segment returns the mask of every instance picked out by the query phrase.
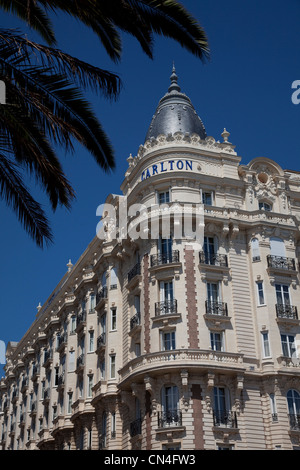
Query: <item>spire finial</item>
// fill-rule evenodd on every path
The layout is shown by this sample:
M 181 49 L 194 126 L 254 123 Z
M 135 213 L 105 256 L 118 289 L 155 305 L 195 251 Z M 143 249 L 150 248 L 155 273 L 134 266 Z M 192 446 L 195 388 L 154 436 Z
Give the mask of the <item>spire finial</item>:
M 171 84 L 168 90 L 168 92 L 176 91 L 179 92 L 181 91 L 180 87 L 178 84 L 178 75 L 177 77 L 174 61 L 173 62 L 172 73 L 170 78 L 171 82 Z

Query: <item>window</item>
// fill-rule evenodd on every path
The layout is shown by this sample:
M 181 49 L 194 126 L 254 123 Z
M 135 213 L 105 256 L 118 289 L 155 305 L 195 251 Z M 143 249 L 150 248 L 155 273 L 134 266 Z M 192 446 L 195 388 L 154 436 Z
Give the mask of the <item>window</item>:
M 116 268 L 112 268 L 111 271 L 110 283 L 110 287 L 111 291 L 113 289 L 117 289 L 117 270 Z
M 70 325 L 70 334 L 74 334 L 76 329 L 76 315 L 72 315 Z
M 176 331 L 171 331 L 167 332 L 161 332 L 161 338 L 162 350 L 167 351 L 176 349 L 175 332 Z
M 210 338 L 211 346 L 212 350 L 217 351 L 224 351 L 224 333 L 222 332 L 210 332 Z
M 264 358 L 269 357 L 271 356 L 270 351 L 269 339 L 269 335 L 268 332 L 262 332 L 262 338 L 263 356 Z
M 73 393 L 71 392 L 69 393 L 68 394 L 68 406 L 67 410 L 68 414 L 72 413 L 72 407 L 73 397 Z
M 138 357 L 141 355 L 141 345 L 138 341 L 136 344 L 135 342 L 135 356 Z
M 292 389 L 288 391 L 287 395 L 288 411 L 290 416 L 295 416 L 298 418 L 300 414 L 300 395 L 298 391 Z
M 277 422 L 278 420 L 277 410 L 276 403 L 275 394 L 273 393 L 272 392 L 269 396 L 270 400 L 270 404 L 272 419 L 273 422 Z
M 94 331 L 92 330 L 90 331 L 89 332 L 89 352 L 93 352 L 94 350 Z
M 75 370 L 75 351 L 69 351 L 69 359 L 68 372 L 71 372 Z
M 96 297 L 95 293 L 91 293 L 90 296 L 89 300 L 90 306 L 90 312 L 93 312 L 96 304 Z
M 110 377 L 111 379 L 115 379 L 116 375 L 116 355 L 110 355 Z
M 180 425 L 181 423 L 179 408 L 179 394 L 178 387 L 174 385 L 170 385 L 162 387 L 162 411 L 159 422 L 159 427 L 164 427 Z
M 260 261 L 260 255 L 259 242 L 257 238 L 253 238 L 251 241 L 251 247 L 252 257 L 252 261 Z
M 290 304 L 289 286 L 287 285 L 279 284 L 275 284 L 276 296 L 277 304 L 282 305 L 289 306 Z
M 202 203 L 206 205 L 210 205 L 211 206 L 213 202 L 213 196 L 212 192 L 209 192 L 206 191 L 202 192 Z
M 215 426 L 231 426 L 231 420 L 232 416 L 229 410 L 231 409 L 230 405 L 229 394 L 228 390 L 223 387 L 214 387 L 214 422 Z
M 88 380 L 87 391 L 87 395 L 88 397 L 92 397 L 92 393 L 93 381 L 93 375 L 88 375 Z
M 257 289 L 258 301 L 258 305 L 263 305 L 265 304 L 264 297 L 263 283 L 264 282 L 261 281 L 257 282 Z
M 160 254 L 162 257 L 162 262 L 168 262 L 172 255 L 172 243 L 173 243 L 171 238 L 160 238 L 159 241 L 159 250 Z
M 117 413 L 113 412 L 111 414 L 111 438 L 113 438 L 113 440 L 116 436 L 116 414 Z
M 270 252 L 272 256 L 281 257 L 285 257 L 285 246 L 284 242 L 281 238 L 275 237 L 271 237 L 270 240 Z
M 285 357 L 295 358 L 297 357 L 295 341 L 295 337 L 293 335 L 281 334 L 281 340 L 283 355 Z
M 117 328 L 117 310 L 114 306 L 112 309 L 111 307 L 111 330 L 116 330 Z
M 205 262 L 206 264 L 210 264 L 214 265 L 215 263 L 215 257 L 217 250 L 217 249 L 214 237 L 210 237 L 204 236 L 204 247 L 203 245 L 204 250 Z
M 168 189 L 167 191 L 161 192 L 158 193 L 158 204 L 170 203 L 170 193 Z
M 259 201 L 259 210 L 271 211 L 272 209 L 272 205 L 266 202 L 261 201 L 260 203 Z
M 100 379 L 105 380 L 105 359 L 103 359 L 100 363 Z

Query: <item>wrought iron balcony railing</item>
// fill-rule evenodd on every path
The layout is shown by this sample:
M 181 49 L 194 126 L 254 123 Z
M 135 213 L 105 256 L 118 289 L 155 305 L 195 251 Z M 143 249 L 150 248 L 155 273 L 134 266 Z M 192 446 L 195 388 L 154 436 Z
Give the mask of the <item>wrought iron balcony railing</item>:
M 160 302 L 156 302 L 155 305 L 155 316 L 177 314 L 177 300 L 173 299 L 171 300 L 167 300 Z
M 130 320 L 130 330 L 131 330 L 137 326 L 140 325 L 140 313 L 136 313 Z
M 107 286 L 103 286 L 100 291 L 96 294 L 96 301 L 97 305 L 102 299 L 107 299 L 108 295 L 107 293 L 108 291 Z
M 86 311 L 83 311 L 77 314 L 76 324 L 76 328 L 78 328 L 78 327 L 83 325 L 86 321 Z
M 97 349 L 101 347 L 105 346 L 106 342 L 106 335 L 107 334 L 103 333 L 102 334 L 98 336 L 97 341 Z
M 214 426 L 232 428 L 236 428 L 238 427 L 237 422 L 237 417 L 236 412 L 232 411 L 226 411 L 214 410 L 213 413 L 213 418 Z
M 295 264 L 295 260 L 292 258 L 281 257 L 281 256 L 268 255 L 267 258 L 268 267 L 273 268 L 279 269 L 294 270 L 296 269 Z
M 140 263 L 137 263 L 128 273 L 128 282 L 130 282 L 136 275 L 140 275 L 141 273 L 141 267 Z
M 297 308 L 296 306 L 280 304 L 276 304 L 276 312 L 277 318 L 290 319 L 298 320 L 298 315 Z
M 139 418 L 134 421 L 130 423 L 130 436 L 133 437 L 139 434 L 141 434 L 142 424 L 142 420 L 143 419 Z
M 205 304 L 206 310 L 206 314 L 213 315 L 228 316 L 228 314 L 227 303 L 214 301 L 206 300 Z
M 291 430 L 295 430 L 300 431 L 300 415 L 298 414 L 290 414 L 288 415 L 289 419 L 290 427 Z
M 212 265 L 215 266 L 228 267 L 228 262 L 227 255 L 223 254 L 212 254 L 204 252 L 200 252 L 199 254 L 199 258 L 200 264 Z
M 158 414 L 158 427 L 163 428 L 168 427 L 181 426 L 182 424 L 182 412 L 179 410 L 170 410 L 166 411 L 160 412 Z
M 151 267 L 156 266 L 173 263 L 180 263 L 179 252 L 178 250 L 174 250 L 169 253 L 164 254 L 160 253 L 155 255 L 151 255 L 150 259 L 150 263 Z
M 84 365 L 84 361 L 85 357 L 84 354 L 81 354 L 77 359 L 77 368 L 78 368 Z

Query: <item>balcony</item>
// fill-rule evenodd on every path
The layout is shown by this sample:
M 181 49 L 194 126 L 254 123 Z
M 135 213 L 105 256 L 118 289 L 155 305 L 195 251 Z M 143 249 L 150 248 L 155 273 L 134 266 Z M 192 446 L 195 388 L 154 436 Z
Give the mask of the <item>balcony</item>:
M 57 346 L 56 351 L 59 352 L 66 346 L 67 342 L 67 335 L 68 334 L 64 333 L 59 336 Z
M 44 354 L 44 358 L 43 367 L 45 367 L 45 368 L 49 365 L 50 365 L 53 359 L 53 351 L 51 350 L 46 350 Z
M 296 414 L 290 414 L 288 415 L 289 419 L 290 430 L 293 431 L 300 431 L 300 415 Z
M 133 330 L 135 327 L 140 326 L 140 313 L 136 313 L 130 320 L 130 330 Z
M 99 304 L 102 300 L 106 300 L 108 297 L 108 291 L 107 286 L 103 286 L 100 291 L 96 294 L 96 304 Z
M 167 411 L 159 412 L 158 415 L 158 428 L 163 428 L 178 427 L 182 425 L 182 412 L 178 410 L 169 410 Z
M 214 410 L 213 413 L 213 418 L 214 426 L 217 427 L 223 427 L 231 429 L 236 429 L 238 428 L 236 412 L 230 411 L 226 411 Z
M 143 419 L 139 418 L 134 421 L 130 423 L 130 436 L 133 437 L 137 436 L 137 435 L 141 434 L 142 424 L 142 420 Z
M 98 336 L 97 341 L 97 351 L 100 350 L 105 347 L 106 341 L 106 335 L 107 334 L 103 333 L 102 334 Z
M 227 303 L 215 301 L 206 300 L 205 303 L 206 315 L 218 316 L 218 317 L 222 316 L 223 317 L 228 317 Z
M 281 257 L 281 256 L 268 255 L 267 258 L 268 268 L 290 271 L 295 271 L 296 267 L 295 266 L 295 260 L 292 258 Z
M 76 326 L 76 330 L 74 330 L 78 333 L 86 324 L 86 311 L 83 311 L 78 314 L 77 313 Z
M 280 304 L 276 304 L 275 309 L 276 307 L 276 314 L 278 319 L 289 320 L 298 320 L 298 316 L 297 307 L 295 306 Z
M 84 366 L 85 355 L 83 354 L 82 354 L 77 358 L 76 367 L 76 371 L 81 370 Z
M 177 309 L 177 300 L 173 299 L 171 300 L 165 300 L 160 302 L 156 302 L 155 305 L 155 317 L 159 317 L 165 315 L 174 315 L 178 314 Z
M 212 254 L 204 252 L 200 252 L 199 255 L 199 260 L 200 264 L 210 265 L 211 266 L 228 267 L 228 262 L 227 255 L 221 254 Z
M 128 273 L 128 283 L 129 283 L 137 276 L 141 275 L 141 267 L 140 263 L 137 263 Z
M 175 263 L 180 263 L 179 255 L 179 251 L 177 250 L 173 250 L 172 252 L 168 253 L 160 253 L 155 255 L 151 255 L 150 260 L 150 266 L 152 267 Z

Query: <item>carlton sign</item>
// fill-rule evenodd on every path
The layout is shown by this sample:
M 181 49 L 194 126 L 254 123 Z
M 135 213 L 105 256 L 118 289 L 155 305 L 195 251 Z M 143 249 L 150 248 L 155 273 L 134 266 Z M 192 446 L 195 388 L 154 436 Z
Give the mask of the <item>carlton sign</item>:
M 142 172 L 141 177 L 141 181 L 145 180 L 151 177 L 165 172 L 180 171 L 193 171 L 193 160 L 168 160 L 170 161 L 165 161 L 154 164 Z

